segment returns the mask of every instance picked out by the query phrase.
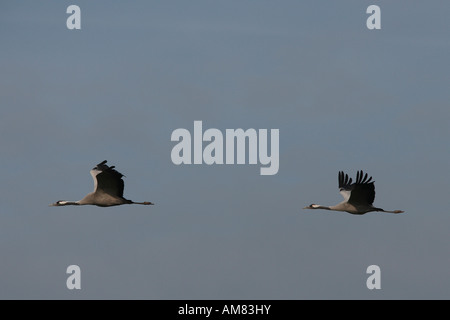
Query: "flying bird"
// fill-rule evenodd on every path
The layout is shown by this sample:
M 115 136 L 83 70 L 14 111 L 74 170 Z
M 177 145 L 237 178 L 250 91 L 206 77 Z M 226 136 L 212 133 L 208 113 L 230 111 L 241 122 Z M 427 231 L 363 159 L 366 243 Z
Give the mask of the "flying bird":
M 371 177 L 368 178 L 368 173 L 365 174 L 361 171 L 357 172 L 356 181 L 352 184 L 352 179 L 348 177 L 349 176 L 340 170 L 338 177 L 339 190 L 344 199 L 344 201 L 334 206 L 325 206 L 313 204 L 302 209 L 322 209 L 336 211 L 344 211 L 352 214 L 359 215 L 374 211 L 393 213 L 396 214 L 405 212 L 400 210 L 389 211 L 373 206 L 373 202 L 375 198 L 375 187 Z
M 90 173 L 94 181 L 94 191 L 88 194 L 82 199 L 78 201 L 69 201 L 61 200 L 49 205 L 52 206 L 81 205 L 94 205 L 102 207 L 117 206 L 117 205 L 128 204 L 153 205 L 151 202 L 136 202 L 123 198 L 124 182 L 122 179 L 123 174 L 115 170 L 113 166 L 109 167 L 106 163 L 107 161 L 105 160 L 92 169 Z

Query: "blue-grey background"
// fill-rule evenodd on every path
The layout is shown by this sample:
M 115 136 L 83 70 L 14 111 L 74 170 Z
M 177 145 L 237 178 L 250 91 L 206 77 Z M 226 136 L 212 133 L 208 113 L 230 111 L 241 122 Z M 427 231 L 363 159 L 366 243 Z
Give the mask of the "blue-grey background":
M 450 299 L 449 209 L 450 31 L 448 24 L 449 1 L 132 1 L 8 1 L 0 3 L 0 143 L 1 147 L 0 232 L 0 299 Z M 193 132 L 193 120 L 203 120 L 203 129 L 280 129 L 280 170 L 276 176 L 259 176 L 259 165 L 174 165 L 170 159 L 172 130 L 183 127 Z M 377 213 L 355 216 L 345 213 L 300 209 L 311 203 L 334 205 L 342 200 L 337 187 L 337 171 L 343 170 L 354 176 L 361 168 L 374 177 L 377 193 L 375 206 L 407 211 L 400 215 Z M 48 207 L 55 200 L 79 200 L 94 187 L 88 170 L 105 158 L 125 175 L 125 197 L 138 201 L 154 201 L 156 206 L 83 207 Z M 66 29 L 66 8 L 73 3 L 81 7 L 81 30 Z M 366 29 L 366 8 L 373 3 L 381 7 L 381 30 Z M 81 267 L 81 290 L 66 289 L 66 268 L 73 263 Z M 381 267 L 381 290 L 368 290 L 366 268 L 373 263 Z

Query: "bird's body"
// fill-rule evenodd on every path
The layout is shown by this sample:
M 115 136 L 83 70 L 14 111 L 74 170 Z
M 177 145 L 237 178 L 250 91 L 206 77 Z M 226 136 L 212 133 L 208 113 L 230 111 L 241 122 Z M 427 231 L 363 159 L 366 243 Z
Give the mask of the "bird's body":
M 348 177 L 348 175 L 341 171 L 338 176 L 339 187 L 341 195 L 344 197 L 344 201 L 334 206 L 324 206 L 313 204 L 303 209 L 322 209 L 336 211 L 342 211 L 357 215 L 361 215 L 366 213 L 375 211 L 393 213 L 402 213 L 405 211 L 398 210 L 390 211 L 379 208 L 373 206 L 373 202 L 375 198 L 375 190 L 374 181 L 372 181 L 372 177 L 368 178 L 367 172 L 364 176 L 363 170 L 358 172 L 355 183 L 352 183 L 352 179 Z
M 94 181 L 94 191 L 88 194 L 82 199 L 78 201 L 70 201 L 60 200 L 50 205 L 53 206 L 78 205 L 94 205 L 104 207 L 115 206 L 125 204 L 132 204 L 151 205 L 154 203 L 148 202 L 136 202 L 123 198 L 124 183 L 122 179 L 123 175 L 114 169 L 114 165 L 110 167 L 106 164 L 106 160 L 97 165 L 97 166 L 90 171 Z

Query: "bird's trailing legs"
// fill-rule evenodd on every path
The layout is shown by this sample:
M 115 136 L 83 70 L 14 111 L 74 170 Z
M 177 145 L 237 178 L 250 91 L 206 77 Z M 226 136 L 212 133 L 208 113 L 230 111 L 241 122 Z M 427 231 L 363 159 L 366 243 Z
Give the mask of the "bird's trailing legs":
M 142 202 L 136 202 L 132 201 L 131 203 L 133 204 L 148 205 L 154 205 L 154 203 L 146 201 Z

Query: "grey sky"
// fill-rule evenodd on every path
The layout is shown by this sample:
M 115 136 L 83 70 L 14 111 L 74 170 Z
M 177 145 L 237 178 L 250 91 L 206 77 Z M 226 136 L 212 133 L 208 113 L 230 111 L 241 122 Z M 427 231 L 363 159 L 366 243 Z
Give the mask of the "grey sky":
M 447 1 L 376 1 L 382 12 L 382 30 L 368 31 L 366 9 L 373 1 L 133 1 L 133 5 L 120 1 L 4 1 L 0 5 L 0 143 L 1 147 L 0 238 L 0 298 L 78 299 L 83 298 L 197 299 L 450 299 L 449 199 L 450 181 L 449 167 L 450 35 Z M 280 169 L 276 176 L 259 176 L 259 165 L 174 165 L 171 161 L 171 132 L 179 127 L 193 131 L 193 120 L 202 120 L 204 129 L 280 129 Z M 335 212 L 301 210 L 311 203 L 331 205 L 341 201 L 336 182 L 339 169 L 353 176 L 362 168 L 376 180 L 376 206 L 407 211 L 400 215 L 374 213 L 358 216 Z M 56 200 L 79 200 L 94 187 L 88 170 L 104 159 L 125 175 L 125 198 L 156 203 L 153 207 L 47 207 Z M 82 30 L 72 32 L 66 28 L 66 8 L 73 3 L 81 6 Z M 82 290 L 67 290 L 65 268 L 73 263 L 81 267 Z M 381 290 L 367 290 L 365 269 L 373 263 L 381 267 Z

